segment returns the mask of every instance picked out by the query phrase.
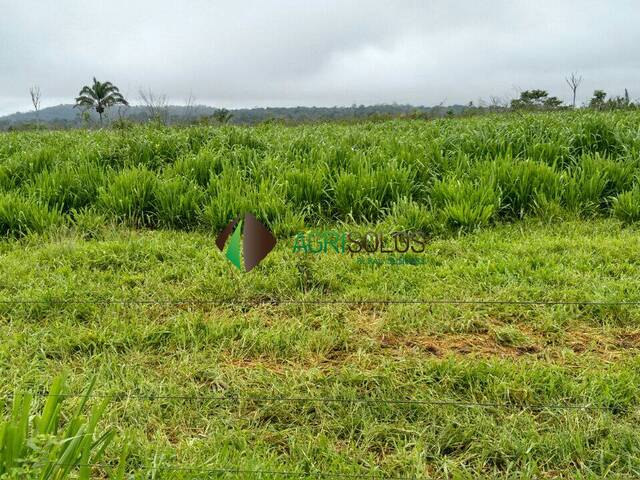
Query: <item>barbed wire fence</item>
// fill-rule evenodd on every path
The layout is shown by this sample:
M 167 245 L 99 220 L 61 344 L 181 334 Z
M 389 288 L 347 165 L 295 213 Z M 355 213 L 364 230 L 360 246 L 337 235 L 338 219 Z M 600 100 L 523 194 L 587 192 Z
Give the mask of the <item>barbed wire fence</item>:
M 236 306 L 275 305 L 359 305 L 370 304 L 393 305 L 502 305 L 531 306 L 640 306 L 640 301 L 574 300 L 506 300 L 462 299 L 347 299 L 343 300 L 321 299 L 306 300 L 292 299 L 286 299 L 224 300 L 173 299 L 163 300 L 140 299 L 13 299 L 11 300 L 0 300 L 0 304 L 7 305 L 15 304 L 19 305 L 40 304 L 63 305 L 191 305 Z
M 571 403 L 524 403 L 471 401 L 451 399 L 374 398 L 365 397 L 261 396 L 158 394 L 120 391 L 113 393 L 90 393 L 74 392 L 55 394 L 39 391 L 29 392 L 36 397 L 90 398 L 117 401 L 134 399 L 146 401 L 172 400 L 176 401 L 230 403 L 276 403 L 369 404 L 431 406 L 447 406 L 461 408 L 502 409 L 525 411 L 601 411 L 608 412 L 619 410 L 619 406 Z M 250 307 L 260 305 L 272 306 L 281 305 L 421 305 L 516 306 L 597 306 L 619 306 L 640 307 L 640 301 L 602 300 L 524 300 L 446 299 L 439 298 L 421 299 L 288 299 L 266 298 L 238 300 L 203 299 L 81 299 L 14 299 L 0 300 L 0 305 L 138 305 L 181 306 L 185 305 L 204 306 L 232 306 Z M 393 476 L 372 474 L 342 473 L 319 471 L 292 471 L 245 469 L 228 466 L 222 467 L 206 465 L 186 466 L 161 465 L 163 466 L 146 468 L 167 472 L 254 477 L 307 478 L 332 478 L 382 480 L 415 480 L 422 477 Z M 107 463 L 63 464 L 54 462 L 46 462 L 46 464 L 77 468 L 82 467 L 108 470 L 116 467 Z M 14 397 L 11 393 L 2 396 L 9 400 Z
M 72 393 L 50 394 L 46 392 L 27 392 L 35 397 L 82 398 L 89 398 L 113 401 L 121 401 L 133 399 L 151 401 L 172 400 L 227 403 L 268 403 L 272 402 L 283 403 L 312 403 L 335 404 L 376 404 L 399 405 L 450 406 L 465 408 L 495 408 L 536 411 L 541 410 L 598 410 L 609 411 L 618 407 L 608 405 L 579 404 L 563 403 L 542 403 L 534 404 L 499 402 L 481 402 L 458 400 L 438 400 L 378 398 L 362 397 L 343 398 L 339 397 L 303 397 L 271 396 L 197 395 L 143 394 L 124 392 L 120 392 L 109 394 L 88 394 L 76 392 Z M 13 398 L 13 394 L 5 394 L 3 397 L 9 400 Z

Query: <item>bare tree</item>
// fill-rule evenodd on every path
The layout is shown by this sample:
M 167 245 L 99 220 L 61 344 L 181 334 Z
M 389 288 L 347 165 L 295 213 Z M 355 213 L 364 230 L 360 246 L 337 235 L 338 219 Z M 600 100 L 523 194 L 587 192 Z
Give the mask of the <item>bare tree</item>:
M 576 105 L 576 93 L 578 88 L 582 82 L 583 79 L 582 76 L 578 76 L 577 73 L 571 73 L 571 76 L 564 78 L 572 91 L 572 97 L 573 95 L 572 105 L 574 109 Z
M 129 105 L 119 105 L 117 109 L 118 119 L 121 123 L 125 121 L 127 117 L 127 113 L 129 110 Z
M 30 88 L 30 92 L 31 100 L 35 110 L 36 114 L 36 121 L 38 125 L 40 124 L 39 113 L 41 102 L 41 93 L 39 85 L 35 85 Z
M 498 111 L 504 108 L 505 108 L 505 102 L 501 97 L 493 95 L 492 94 L 489 98 L 489 110 L 492 111 Z
M 192 120 L 196 112 L 196 108 L 195 104 L 196 98 L 191 91 L 185 102 L 185 110 L 184 115 L 186 123 L 190 123 Z
M 524 115 L 524 111 L 519 109 L 514 109 L 513 107 L 514 101 L 522 96 L 523 91 L 522 87 L 516 85 L 512 85 L 512 90 L 515 92 L 516 96 L 515 98 L 509 94 L 505 95 L 504 101 L 506 108 L 510 111 L 514 112 L 520 116 Z
M 148 117 L 152 120 L 166 124 L 168 120 L 169 109 L 166 95 L 155 95 L 150 88 L 145 92 L 142 88 L 139 91 L 139 96 L 147 111 Z
M 440 117 L 444 116 L 445 112 L 444 105 L 447 100 L 446 96 L 441 102 L 431 108 L 431 111 L 435 118 L 436 117 Z

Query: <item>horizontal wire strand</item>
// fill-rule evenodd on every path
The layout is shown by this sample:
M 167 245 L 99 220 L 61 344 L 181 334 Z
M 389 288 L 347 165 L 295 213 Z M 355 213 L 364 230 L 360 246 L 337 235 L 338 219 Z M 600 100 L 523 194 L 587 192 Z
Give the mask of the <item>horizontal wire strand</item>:
M 542 410 L 546 409 L 569 410 L 609 410 L 614 407 L 609 406 L 582 404 L 539 404 L 523 405 L 501 402 L 479 402 L 448 400 L 391 399 L 387 398 L 361 398 L 317 397 L 295 397 L 273 396 L 251 397 L 194 395 L 164 395 L 120 393 L 114 394 L 94 394 L 72 393 L 50 394 L 42 392 L 27 392 L 34 396 L 43 397 L 74 398 L 91 398 L 118 401 L 134 399 L 154 401 L 159 400 L 186 400 L 220 402 L 247 402 L 266 403 L 270 402 L 299 403 L 331 403 L 354 404 L 360 403 L 367 404 L 416 405 L 439 406 L 454 406 L 471 408 L 475 407 L 484 408 L 499 408 L 523 410 Z M 4 398 L 13 398 L 12 394 L 6 394 Z
M 453 305 L 518 305 L 543 306 L 548 305 L 583 306 L 640 306 L 640 301 L 602 301 L 578 300 L 574 301 L 554 300 L 547 301 L 543 300 L 498 300 L 466 299 L 428 299 L 406 300 L 367 299 L 345 300 L 250 300 L 245 302 L 224 300 L 200 300 L 194 299 L 172 300 L 115 300 L 111 299 L 101 300 L 77 299 L 66 300 L 58 299 L 17 299 L 15 300 L 0 300 L 0 304 L 6 305 L 17 304 L 40 304 L 69 305 L 79 304 L 114 305 L 213 305 L 227 306 L 282 305 L 327 305 L 398 304 Z
M 171 471 L 180 472 L 209 473 L 240 475 L 251 475 L 258 476 L 267 475 L 289 477 L 328 478 L 345 478 L 358 479 L 381 480 L 417 480 L 422 477 L 390 476 L 383 475 L 336 473 L 319 471 L 309 472 L 280 471 L 276 470 L 254 470 L 229 467 L 191 466 L 168 466 L 147 467 L 145 470 Z M 111 469 L 117 468 L 117 466 L 103 463 L 66 463 L 51 461 L 37 463 L 33 466 L 39 467 L 48 465 L 66 467 L 81 467 Z

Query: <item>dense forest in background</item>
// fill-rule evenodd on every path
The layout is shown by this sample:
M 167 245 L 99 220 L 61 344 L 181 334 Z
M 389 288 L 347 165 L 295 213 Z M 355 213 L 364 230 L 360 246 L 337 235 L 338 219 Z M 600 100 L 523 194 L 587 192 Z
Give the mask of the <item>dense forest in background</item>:
M 458 116 L 470 116 L 488 113 L 507 112 L 571 110 L 577 108 L 601 110 L 637 109 L 640 105 L 637 100 L 632 101 L 627 88 L 622 95 L 610 96 L 603 90 L 595 90 L 591 99 L 580 107 L 576 105 L 575 91 L 572 104 L 566 104 L 558 98 L 541 89 L 523 90 L 518 97 L 508 101 L 493 97 L 488 101 L 470 102 L 465 105 L 458 104 L 446 106 L 442 104 L 429 107 L 395 103 L 387 104 L 322 107 L 275 107 L 228 109 L 194 104 L 190 98 L 185 105 L 169 105 L 165 96 L 158 96 L 150 92 L 140 92 L 141 104 L 132 106 L 119 94 L 118 89 L 109 82 L 103 84 L 94 78 L 94 87 L 101 88 L 108 85 L 119 99 L 96 110 L 95 92 L 88 86 L 84 87 L 84 92 L 91 92 L 94 97 L 79 97 L 76 104 L 66 104 L 40 109 L 40 87 L 34 87 L 30 90 L 34 111 L 14 113 L 0 118 L 0 130 L 62 129 L 99 127 L 104 126 L 125 127 L 131 124 L 153 122 L 165 125 L 216 125 L 223 124 L 252 125 L 268 122 L 273 122 L 292 125 L 306 123 L 333 121 L 349 122 L 367 120 L 387 120 L 395 118 L 421 119 L 425 120 Z M 576 88 L 582 79 L 572 76 L 566 81 Z M 106 92 L 107 97 L 114 94 Z M 85 103 L 77 102 L 84 99 Z
M 153 112 L 146 106 L 137 106 L 112 108 L 105 120 L 108 124 L 125 121 L 144 122 L 160 116 L 163 123 L 174 124 L 220 123 L 220 117 L 226 123 L 249 125 L 270 121 L 278 121 L 286 123 L 300 123 L 320 121 L 369 119 L 405 116 L 427 116 L 440 117 L 445 115 L 460 114 L 470 107 L 461 105 L 428 107 L 396 104 L 382 104 L 370 106 L 356 105 L 348 107 L 283 107 L 249 108 L 226 110 L 203 105 L 189 106 L 166 105 Z M 41 109 L 37 116 L 35 111 L 13 114 L 0 118 L 0 129 L 26 128 L 33 127 L 39 122 L 50 128 L 72 128 L 98 125 L 98 116 L 94 111 L 86 114 L 69 104 Z M 227 118 L 221 117 L 226 112 Z

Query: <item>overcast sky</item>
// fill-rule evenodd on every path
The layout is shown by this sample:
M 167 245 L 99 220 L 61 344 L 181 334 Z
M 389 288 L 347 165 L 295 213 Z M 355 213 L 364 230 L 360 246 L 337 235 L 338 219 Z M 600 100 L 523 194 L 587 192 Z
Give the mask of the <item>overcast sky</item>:
M 93 77 L 114 82 L 130 101 L 136 102 L 140 88 L 151 89 L 180 105 L 192 93 L 198 103 L 227 107 L 316 105 L 323 106 L 398 102 L 424 105 L 466 103 L 491 96 L 514 97 L 518 89 L 543 88 L 566 100 L 571 96 L 563 78 L 573 70 L 585 77 L 578 98 L 585 101 L 596 87 L 620 95 L 626 86 L 634 99 L 640 97 L 640 5 L 637 0 L 489 0 L 485 2 L 474 0 L 290 0 L 92 0 L 0 0 L 0 115 L 30 108 L 29 86 L 36 83 L 41 88 L 44 106 L 73 102 L 74 95 Z

